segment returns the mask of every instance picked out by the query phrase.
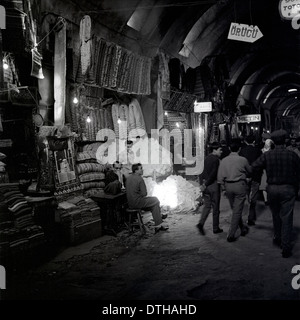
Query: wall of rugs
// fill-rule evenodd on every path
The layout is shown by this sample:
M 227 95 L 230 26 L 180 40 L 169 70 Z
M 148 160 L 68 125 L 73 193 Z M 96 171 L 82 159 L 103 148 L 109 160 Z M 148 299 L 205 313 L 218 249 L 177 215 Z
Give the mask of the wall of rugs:
M 94 36 L 91 40 L 91 57 L 89 65 L 86 72 L 83 75 L 82 70 L 81 57 L 77 56 L 78 61 L 74 61 L 75 68 L 77 68 L 75 81 L 78 83 L 83 83 L 85 82 L 97 85 L 101 87 L 114 90 L 120 92 L 131 94 L 138 94 L 149 95 L 151 92 L 150 78 L 151 68 L 151 58 L 139 55 L 119 46 L 119 45 Z
M 115 134 L 116 138 L 127 139 L 133 138 L 137 136 L 143 136 L 146 131 L 146 126 L 141 106 L 137 99 L 128 95 L 125 99 L 118 98 L 114 99 L 110 98 L 107 99 L 101 98 L 100 88 L 86 84 L 81 87 L 80 92 L 79 101 L 76 105 L 71 101 L 69 101 L 66 112 L 67 122 L 71 124 L 71 131 L 78 132 L 83 140 L 93 141 L 98 140 L 105 140 L 98 137 L 97 135 L 102 128 L 104 135 L 109 130 L 113 130 Z

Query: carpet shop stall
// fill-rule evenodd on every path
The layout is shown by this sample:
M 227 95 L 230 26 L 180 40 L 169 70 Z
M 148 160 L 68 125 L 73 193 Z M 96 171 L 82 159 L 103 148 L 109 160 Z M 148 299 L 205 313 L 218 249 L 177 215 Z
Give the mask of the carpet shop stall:
M 96 26 L 90 16 L 84 15 L 76 22 L 60 15 L 63 10 L 48 3 L 37 4 L 29 1 L 11 1 L 9 9 L 18 23 L 13 22 L 11 16 L 7 17 L 7 28 L 0 31 L 0 54 L 2 59 L 0 77 L 0 246 L 1 260 L 15 267 L 17 259 L 29 260 L 38 247 L 38 258 L 61 245 L 75 245 L 111 233 L 115 236 L 126 224 L 126 192 L 123 181 L 130 174 L 133 163 L 142 163 L 148 195 L 158 196 L 163 211 L 187 213 L 196 209 L 201 195 L 198 183 L 198 176 L 202 171 L 207 142 L 229 139 L 233 125 L 231 119 L 222 113 L 221 100 L 214 101 L 211 112 L 195 112 L 195 102 L 210 100 L 200 68 L 193 69 L 183 65 L 178 58 L 170 57 L 159 47 L 155 55 L 147 56 L 147 50 L 129 40 L 112 34 L 102 26 Z M 122 165 L 120 181 L 122 188 L 111 194 L 107 189 L 107 175 L 117 160 Z M 42 9 L 46 12 L 41 20 L 39 14 Z M 15 41 L 9 41 L 12 33 Z

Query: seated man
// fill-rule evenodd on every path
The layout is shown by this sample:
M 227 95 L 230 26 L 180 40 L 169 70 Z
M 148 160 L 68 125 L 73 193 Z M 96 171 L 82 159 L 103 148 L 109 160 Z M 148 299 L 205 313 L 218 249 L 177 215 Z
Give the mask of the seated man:
M 160 203 L 157 197 L 147 197 L 147 191 L 145 183 L 142 177 L 143 173 L 143 166 L 139 163 L 132 165 L 132 174 L 127 177 L 126 182 L 126 192 L 129 208 L 138 209 L 148 210 L 152 212 L 153 217 L 155 226 L 155 231 L 163 230 L 167 230 L 169 228 L 167 224 L 163 223 L 160 208 Z
M 113 167 L 107 170 L 107 171 L 105 174 L 105 185 L 104 192 L 110 194 L 117 194 L 121 192 L 122 184 L 120 181 L 120 177 L 116 168 L 117 167 L 120 165 L 118 161 L 116 161 L 113 165 Z

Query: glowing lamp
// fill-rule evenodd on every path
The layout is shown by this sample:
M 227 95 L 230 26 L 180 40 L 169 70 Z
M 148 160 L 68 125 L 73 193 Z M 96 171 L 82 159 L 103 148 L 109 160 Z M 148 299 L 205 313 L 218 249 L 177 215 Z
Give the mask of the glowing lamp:
M 77 97 L 74 97 L 73 102 L 75 104 L 79 103 L 78 102 L 78 101 Z

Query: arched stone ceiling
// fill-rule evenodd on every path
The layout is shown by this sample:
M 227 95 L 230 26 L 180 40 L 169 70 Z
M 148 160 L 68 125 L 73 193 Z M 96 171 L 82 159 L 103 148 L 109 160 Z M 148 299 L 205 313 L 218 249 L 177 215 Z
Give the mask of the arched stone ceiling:
M 277 86 L 285 87 L 289 84 L 300 86 L 299 76 L 300 38 L 299 30 L 292 29 L 291 20 L 283 20 L 279 13 L 279 0 L 198 0 L 194 1 L 172 0 L 66 0 L 72 3 L 75 9 L 74 15 L 78 18 L 84 14 L 88 14 L 98 23 L 118 33 L 135 38 L 144 48 L 143 53 L 153 57 L 160 48 L 173 57 L 178 57 L 185 65 L 194 68 L 200 65 L 204 58 L 221 55 L 225 57 L 230 76 L 230 86 L 235 87 L 236 99 L 240 92 L 258 108 L 267 95 Z M 258 26 L 264 36 L 253 43 L 231 40 L 227 39 L 229 29 L 232 22 Z M 126 24 L 131 16 L 138 30 L 132 28 Z M 185 56 L 178 54 L 185 47 Z M 297 77 L 291 80 L 293 73 L 297 74 Z M 260 92 L 260 100 L 255 99 Z M 250 86 L 249 82 L 256 83 Z M 53 3 L 62 1 L 56 0 Z

